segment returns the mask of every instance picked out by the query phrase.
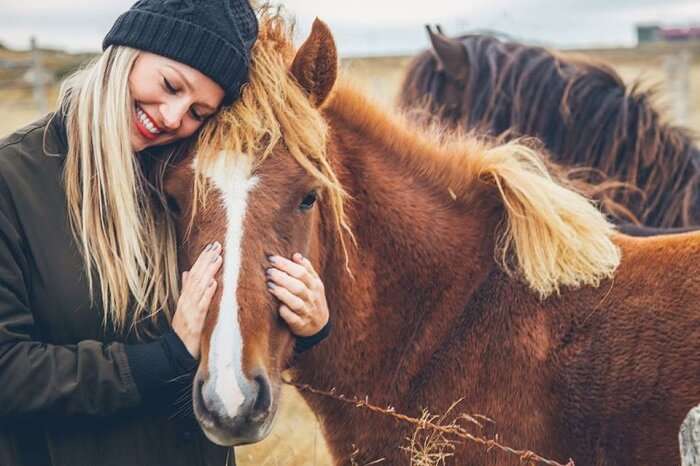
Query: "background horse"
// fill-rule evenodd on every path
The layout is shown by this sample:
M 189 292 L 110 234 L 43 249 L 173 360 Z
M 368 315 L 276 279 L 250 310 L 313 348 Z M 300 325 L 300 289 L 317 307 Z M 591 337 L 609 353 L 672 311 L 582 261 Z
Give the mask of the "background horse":
M 653 465 L 674 463 L 678 458 L 677 435 L 682 418 L 700 399 L 700 357 L 694 344 L 700 335 L 700 261 L 700 235 L 678 235 L 648 239 L 612 237 L 612 226 L 590 202 L 553 179 L 534 150 L 517 143 L 495 146 L 471 138 L 439 140 L 383 113 L 351 88 L 336 83 L 337 55 L 331 32 L 319 21 L 296 55 L 283 19 L 263 15 L 249 80 L 240 100 L 204 127 L 198 147 L 166 167 L 165 189 L 176 211 L 182 266 L 187 269 L 205 243 L 217 240 L 223 244 L 224 264 L 203 334 L 202 356 L 193 387 L 194 413 L 208 437 L 221 445 L 254 442 L 268 434 L 280 395 L 280 373 L 291 360 L 293 339 L 276 312 L 278 304 L 266 290 L 267 255 L 300 252 L 310 258 L 326 287 L 334 329 L 329 339 L 294 362 L 295 380 L 323 389 L 331 389 L 417 416 L 423 407 L 441 413 L 461 397 L 460 410 L 488 415 L 497 423 L 486 428 L 486 435 L 497 433 L 503 441 L 561 461 L 573 457 L 579 465 Z M 386 418 L 333 400 L 304 394 L 318 416 L 337 464 L 347 464 L 351 455 L 359 465 L 383 458 L 388 465 L 409 463 L 400 446 L 411 430 Z M 519 459 L 460 444 L 454 454 L 459 465 L 519 464 Z
M 466 35 L 453 39 L 429 30 L 433 48 L 418 55 L 410 64 L 399 93 L 399 106 L 421 121 L 436 119 L 445 124 L 498 136 L 508 133 L 535 136 L 542 140 L 554 160 L 568 167 L 592 167 L 606 176 L 640 188 L 641 194 L 633 190 L 601 191 L 605 209 L 615 217 L 622 215 L 614 203 L 620 203 L 645 225 L 662 228 L 696 226 L 700 223 L 700 150 L 695 146 L 686 130 L 666 123 L 652 105 L 650 92 L 641 90 L 638 84 L 627 87 L 609 66 L 583 57 L 565 56 L 541 47 L 532 47 L 483 35 Z M 597 181 L 599 174 L 591 172 L 588 181 Z

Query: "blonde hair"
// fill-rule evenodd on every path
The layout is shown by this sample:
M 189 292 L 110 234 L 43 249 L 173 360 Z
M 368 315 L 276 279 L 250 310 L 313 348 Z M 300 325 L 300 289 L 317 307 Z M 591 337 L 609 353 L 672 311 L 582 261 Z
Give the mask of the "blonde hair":
M 170 320 L 179 293 L 175 230 L 158 196 L 154 195 L 143 174 L 139 159 L 132 150 L 130 125 L 133 110 L 128 78 L 139 51 L 126 47 L 109 47 L 101 56 L 71 76 L 62 84 L 59 99 L 65 117 L 68 143 L 64 173 L 64 180 L 70 224 L 85 264 L 91 301 L 95 299 L 95 274 L 99 279 L 99 289 L 104 313 L 103 324 L 111 322 L 117 331 L 123 331 L 130 320 L 132 329 L 140 321 L 150 318 L 153 323 L 161 311 Z

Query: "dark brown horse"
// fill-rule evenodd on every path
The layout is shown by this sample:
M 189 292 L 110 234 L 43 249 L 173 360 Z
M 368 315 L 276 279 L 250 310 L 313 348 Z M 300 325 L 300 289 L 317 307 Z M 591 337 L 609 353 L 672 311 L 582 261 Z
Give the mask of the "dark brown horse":
M 604 199 L 611 199 L 625 207 L 646 226 L 665 228 L 700 225 L 700 150 L 695 146 L 686 130 L 666 123 L 652 104 L 652 93 L 640 89 L 639 83 L 627 87 L 610 67 L 587 58 L 564 55 L 544 48 L 528 46 L 484 35 L 465 35 L 455 39 L 430 31 L 433 48 L 420 54 L 410 64 L 399 94 L 399 106 L 418 120 L 435 119 L 446 124 L 499 136 L 505 133 L 534 136 L 542 140 L 556 162 L 568 167 L 592 167 L 607 177 L 624 182 L 641 190 L 618 190 L 611 197 L 606 189 Z M 614 203 L 607 202 L 608 211 L 615 217 L 621 217 Z M 590 172 L 589 182 L 600 178 L 599 173 Z
M 180 213 L 177 222 L 182 268 L 188 268 L 203 245 L 216 239 L 224 245 L 224 264 L 203 336 L 202 357 L 193 388 L 194 412 L 210 439 L 228 445 L 257 441 L 267 434 L 276 412 L 280 391 L 280 373 L 291 361 L 293 338 L 276 314 L 278 304 L 266 290 L 267 255 L 300 252 L 309 257 L 325 285 L 334 327 L 331 337 L 294 363 L 295 380 L 394 407 L 400 412 L 417 416 L 423 407 L 441 413 L 461 397 L 460 410 L 490 416 L 502 441 L 564 462 L 572 456 L 578 465 L 654 465 L 678 463 L 677 432 L 685 415 L 700 399 L 700 354 L 695 343 L 700 336 L 700 235 L 689 234 L 643 239 L 615 236 L 609 222 L 590 202 L 550 175 L 537 152 L 516 142 L 496 146 L 469 138 L 436 138 L 385 114 L 347 85 L 336 83 L 337 55 L 330 31 L 319 21 L 297 54 L 282 19 L 263 16 L 251 66 L 250 82 L 238 102 L 205 127 L 197 148 L 167 167 L 165 190 Z M 382 458 L 387 465 L 409 464 L 400 446 L 411 430 L 389 419 L 327 399 L 308 395 L 307 401 L 319 416 L 336 464 L 347 464 L 355 446 L 358 465 Z M 456 464 L 515 465 L 519 459 L 461 444 L 455 452 Z

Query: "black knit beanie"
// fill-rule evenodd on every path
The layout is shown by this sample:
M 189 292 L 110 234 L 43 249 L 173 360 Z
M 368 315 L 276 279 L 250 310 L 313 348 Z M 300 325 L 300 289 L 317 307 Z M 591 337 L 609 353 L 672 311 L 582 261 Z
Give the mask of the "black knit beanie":
M 103 41 L 103 50 L 112 45 L 123 45 L 150 52 L 167 57 L 195 68 L 222 86 L 226 94 L 224 103 L 228 104 L 239 97 L 241 86 L 247 82 L 251 51 L 258 34 L 257 18 L 248 0 L 139 0 L 126 12 L 119 17 Z

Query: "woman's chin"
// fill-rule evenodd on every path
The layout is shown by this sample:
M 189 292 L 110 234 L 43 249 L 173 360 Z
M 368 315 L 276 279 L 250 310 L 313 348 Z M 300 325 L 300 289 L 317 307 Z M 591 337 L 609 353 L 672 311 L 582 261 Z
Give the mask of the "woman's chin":
M 156 141 L 147 140 L 147 139 L 139 134 L 132 134 L 131 141 L 132 148 L 135 153 L 142 151 L 152 146 L 156 145 L 160 145 L 160 143 Z
M 132 142 L 131 146 L 134 153 L 137 153 L 143 150 L 147 147 L 147 145 L 140 141 L 134 140 L 134 138 L 132 138 Z

